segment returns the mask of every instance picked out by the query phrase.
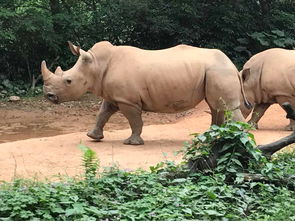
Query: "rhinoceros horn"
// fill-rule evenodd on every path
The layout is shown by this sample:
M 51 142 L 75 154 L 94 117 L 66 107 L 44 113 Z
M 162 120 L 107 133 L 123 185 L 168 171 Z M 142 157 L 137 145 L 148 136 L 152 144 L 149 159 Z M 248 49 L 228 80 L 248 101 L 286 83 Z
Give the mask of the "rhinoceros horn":
M 63 71 L 60 66 L 58 66 L 55 71 L 54 74 L 60 76 L 62 76 L 63 72 Z
M 46 62 L 43 60 L 41 64 L 41 70 L 43 78 L 44 81 L 48 80 L 53 73 L 49 71 L 46 65 Z

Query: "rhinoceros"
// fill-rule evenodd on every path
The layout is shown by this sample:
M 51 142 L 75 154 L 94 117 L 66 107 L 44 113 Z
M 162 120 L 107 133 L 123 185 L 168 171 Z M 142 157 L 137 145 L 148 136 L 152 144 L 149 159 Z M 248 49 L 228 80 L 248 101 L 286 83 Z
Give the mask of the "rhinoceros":
M 240 73 L 242 77 L 245 92 L 249 102 L 255 106 L 249 123 L 253 124 L 257 128 L 258 121 L 259 121 L 271 104 L 277 103 L 281 105 L 285 102 L 289 102 L 294 108 L 295 104 L 295 50 L 289 50 L 277 48 L 269 49 L 252 56 L 245 64 L 242 71 Z M 246 108 L 242 105 L 241 109 L 243 113 L 244 117 L 246 117 L 250 114 L 251 110 Z M 291 120 L 289 125 L 285 128 L 291 130 L 295 130 L 295 126 L 294 121 Z
M 103 127 L 111 116 L 119 109 L 128 120 L 132 131 L 131 135 L 123 144 L 139 145 L 145 143 L 141 137 L 143 123 L 141 115 L 143 111 L 167 113 L 173 113 L 187 110 L 193 108 L 205 98 L 211 110 L 212 123 L 221 124 L 224 120 L 224 112 L 226 108 L 233 111 L 233 120 L 244 121 L 240 108 L 240 96 L 244 96 L 237 69 L 227 56 L 219 50 L 198 48 L 193 46 L 181 45 L 166 49 L 158 50 L 145 50 L 130 46 L 115 46 L 105 40 L 96 44 L 87 52 L 69 42 L 69 46 L 72 53 L 79 57 L 76 63 L 71 69 L 64 71 L 58 66 L 54 74 L 47 69 L 45 61 L 42 61 L 41 68 L 44 81 L 43 89 L 45 97 L 54 103 L 58 103 L 77 99 L 87 92 L 91 92 L 97 96 L 104 98 L 97 116 L 96 124 L 93 130 L 89 131 L 87 135 L 91 138 L 98 141 L 104 138 Z M 248 106 L 245 96 L 244 100 Z

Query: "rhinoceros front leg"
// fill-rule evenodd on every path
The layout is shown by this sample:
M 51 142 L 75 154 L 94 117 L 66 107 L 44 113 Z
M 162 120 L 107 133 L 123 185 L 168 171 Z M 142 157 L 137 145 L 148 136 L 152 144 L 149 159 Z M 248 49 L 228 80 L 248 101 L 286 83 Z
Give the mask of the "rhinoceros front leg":
M 93 129 L 87 133 L 87 136 L 97 141 L 99 141 L 104 138 L 103 133 L 103 127 L 104 127 L 106 123 L 113 114 L 118 111 L 118 107 L 111 103 L 107 101 L 103 100 L 102 104 L 97 116 L 97 120 L 94 129 Z
M 290 118 L 290 122 L 288 126 L 287 125 L 285 129 L 289 131 L 295 131 L 295 121 L 291 119 Z
M 142 119 L 141 114 L 142 113 L 140 109 L 130 105 L 124 104 L 120 104 L 118 105 L 120 110 L 127 119 L 128 119 L 132 132 L 131 136 L 124 141 L 124 144 L 131 145 L 142 145 L 145 143 L 144 142 L 140 135 L 141 135 L 142 131 L 143 123 Z
M 257 130 L 258 128 L 258 122 L 262 117 L 267 109 L 269 108 L 271 104 L 267 103 L 262 103 L 264 104 L 256 104 L 253 111 L 251 118 L 248 122 L 248 123 L 253 125 Z

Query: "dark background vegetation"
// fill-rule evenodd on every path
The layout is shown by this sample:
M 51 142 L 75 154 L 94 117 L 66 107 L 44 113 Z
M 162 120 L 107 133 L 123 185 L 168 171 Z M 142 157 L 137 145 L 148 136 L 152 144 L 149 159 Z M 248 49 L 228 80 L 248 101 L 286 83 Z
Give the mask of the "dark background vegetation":
M 19 94 L 26 93 L 29 88 L 34 87 L 40 71 L 40 63 L 44 58 L 48 62 L 48 66 L 54 69 L 60 64 L 64 69 L 72 65 L 76 58 L 72 56 L 67 47 L 68 40 L 80 45 L 85 49 L 89 49 L 94 43 L 103 40 L 107 40 L 117 45 L 126 44 L 148 49 L 161 49 L 183 43 L 201 47 L 218 48 L 224 51 L 234 62 L 239 68 L 252 55 L 265 49 L 274 47 L 293 48 L 295 44 L 295 1 L 290 0 L 144 0 L 0 0 L 0 98 L 10 93 Z

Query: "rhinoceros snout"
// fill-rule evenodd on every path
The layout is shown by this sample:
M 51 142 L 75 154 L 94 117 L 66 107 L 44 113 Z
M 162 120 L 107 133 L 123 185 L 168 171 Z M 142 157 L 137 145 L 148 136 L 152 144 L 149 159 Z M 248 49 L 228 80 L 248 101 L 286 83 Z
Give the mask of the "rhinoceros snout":
M 46 98 L 50 101 L 56 104 L 59 103 L 58 96 L 52 93 L 49 92 L 46 94 Z

